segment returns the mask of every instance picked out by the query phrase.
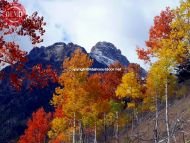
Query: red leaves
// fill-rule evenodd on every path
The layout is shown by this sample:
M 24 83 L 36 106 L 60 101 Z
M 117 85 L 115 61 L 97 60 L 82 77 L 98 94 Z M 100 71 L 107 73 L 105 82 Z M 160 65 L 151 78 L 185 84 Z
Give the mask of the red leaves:
M 161 48 L 158 43 L 162 39 L 168 38 L 168 37 L 171 31 L 171 29 L 170 25 L 174 17 L 174 13 L 169 9 L 171 8 L 167 7 L 166 10 L 161 12 L 160 15 L 155 17 L 154 20 L 154 24 L 151 28 L 149 32 L 149 39 L 145 42 L 147 47 L 146 48 L 146 49 L 141 48 L 137 48 L 137 52 L 139 59 L 141 59 L 145 61 L 150 61 L 151 56 L 155 55 L 153 53 L 153 52 L 158 49 Z
M 8 25 L 4 19 L 6 18 L 1 15 L 5 12 L 7 5 L 8 7 L 11 3 L 12 2 L 5 0 L 1 0 L 0 3 L 0 31 L 2 31 L 3 32 L 1 37 L 0 38 L 0 68 L 4 66 L 5 65 L 14 65 L 13 67 L 16 68 L 16 72 L 20 73 L 24 73 L 25 71 L 25 76 L 28 77 L 27 75 L 28 75 L 23 68 L 24 63 L 27 61 L 26 54 L 27 56 L 27 52 L 23 51 L 15 41 L 7 41 L 5 40 L 5 36 L 10 36 L 14 34 L 18 36 L 29 36 L 31 40 L 32 44 L 40 43 L 44 40 L 40 37 L 42 37 L 44 33 L 45 32 L 44 27 L 46 24 L 43 17 L 39 17 L 37 12 L 35 12 L 30 16 L 26 15 L 24 18 L 23 22 L 19 25 Z M 29 76 L 32 81 L 32 86 L 36 85 L 39 86 L 39 83 L 42 83 L 41 87 L 43 87 L 48 84 L 48 80 L 56 82 L 55 81 L 57 80 L 56 74 L 49 66 L 48 68 L 43 70 L 42 67 L 39 68 L 35 67 L 33 69 L 33 75 Z M 14 74 L 10 76 L 10 81 L 17 90 L 21 88 L 22 86 L 22 81 L 24 80 L 17 78 L 19 77 L 15 74 Z M 32 79 L 33 76 L 36 79 Z M 1 72 L 0 70 L 0 75 L 2 75 Z M 51 79 L 46 79 L 49 77 Z M 15 65 L 16 63 L 17 65 L 16 67 Z
M 31 40 L 32 40 L 32 44 L 34 44 L 38 43 L 43 42 L 43 39 L 41 39 L 41 36 L 43 36 L 45 32 L 44 28 L 42 27 L 46 25 L 46 24 L 43 20 L 44 18 L 43 17 L 39 17 L 37 12 L 35 12 L 31 15 L 33 16 L 26 16 L 21 26 L 21 29 L 16 33 L 19 35 L 23 36 L 27 35 L 30 36 Z
M 10 77 L 10 82 L 11 84 L 16 90 L 20 90 L 22 86 L 22 78 L 19 78 L 17 74 L 11 74 Z
M 56 71 L 55 71 L 49 66 L 45 69 L 44 70 L 41 64 L 39 64 L 33 67 L 30 75 L 29 76 L 30 84 L 30 88 L 34 87 L 43 88 L 48 85 L 49 82 L 53 82 L 53 83 L 57 82 L 58 78 Z
M 174 16 L 173 12 L 168 8 L 170 7 L 167 7 L 166 10 L 161 12 L 160 15 L 161 16 L 156 16 L 154 19 L 154 26 L 151 27 L 149 34 L 149 41 L 146 42 L 148 42 L 156 40 L 159 40 L 161 38 L 167 38 L 169 35 L 171 31 L 171 29 L 170 25 L 174 17 Z
M 142 48 L 139 48 L 139 46 L 136 50 L 137 54 L 139 59 L 144 60 L 146 62 L 150 61 L 150 56 L 151 52 Z
M 15 64 L 16 63 L 22 63 L 26 62 L 26 58 L 27 52 L 21 50 L 18 45 L 15 44 L 15 42 L 7 42 L 3 41 L 2 36 L 0 39 L 0 54 L 1 52 L 0 57 L 0 62 L 1 66 L 5 64 L 6 63 L 7 63 L 11 65 Z
M 60 106 L 56 108 L 55 107 L 54 118 L 60 118 L 64 117 L 63 113 L 62 106 Z
M 94 74 L 89 77 L 88 80 L 87 84 L 85 89 L 93 95 L 93 94 L 97 94 L 98 95 L 94 97 L 100 98 L 99 99 L 100 101 L 114 99 L 116 98 L 115 93 L 115 91 L 117 87 L 121 81 L 122 75 L 123 75 L 123 71 L 116 71 L 114 72 L 107 72 L 99 74 Z M 116 63 L 112 65 L 111 64 L 110 68 L 122 68 L 122 66 L 118 63 Z
M 19 143 L 43 143 L 45 141 L 46 137 L 46 135 L 50 127 L 51 115 L 50 113 L 46 113 L 43 108 L 40 108 L 38 111 L 32 114 L 32 118 L 29 120 L 27 124 L 28 128 L 25 130 L 24 135 L 21 136 L 18 142 Z
M 39 64 L 33 67 L 31 72 L 27 69 L 24 69 L 22 64 L 19 64 L 17 65 L 12 66 L 14 72 L 9 73 L 1 72 L 0 73 L 0 80 L 3 80 L 6 76 L 6 78 L 9 77 L 10 85 L 13 87 L 18 91 L 19 91 L 22 89 L 24 80 L 25 81 L 29 81 L 27 82 L 28 84 L 31 91 L 34 88 L 43 88 L 49 85 L 49 83 L 56 83 L 58 80 L 58 76 L 56 71 L 51 68 L 51 66 L 47 66 L 47 68 L 42 68 L 42 65 Z M 22 70 L 20 69 L 23 68 Z
M 5 35 L 9 35 L 15 33 L 21 36 L 29 36 L 31 38 L 32 44 L 40 43 L 44 40 L 40 38 L 42 37 L 45 32 L 44 28 L 43 28 L 46 24 L 43 17 L 38 16 L 38 14 L 39 13 L 35 12 L 30 16 L 26 15 L 27 16 L 23 17 L 23 22 L 19 25 L 15 26 L 11 26 L 7 24 L 4 20 L 4 18 L 1 13 L 0 18 L 0 29 L 1 31 L 5 31 L 4 34 Z M 2 13 L 6 10 L 4 9 L 12 2 L 8 2 L 7 0 L 1 0 L 0 5 L 0 9 Z
M 124 71 L 119 71 L 121 72 L 107 72 L 103 73 L 102 78 L 103 79 L 102 82 L 102 90 L 105 92 L 103 92 L 104 94 L 103 95 L 104 99 L 109 99 L 107 100 L 114 99 L 116 98 L 115 93 L 115 91 L 117 87 L 121 81 L 122 76 Z M 116 63 L 112 65 L 111 64 L 110 68 L 123 68 L 122 65 L 118 64 L 120 63 Z

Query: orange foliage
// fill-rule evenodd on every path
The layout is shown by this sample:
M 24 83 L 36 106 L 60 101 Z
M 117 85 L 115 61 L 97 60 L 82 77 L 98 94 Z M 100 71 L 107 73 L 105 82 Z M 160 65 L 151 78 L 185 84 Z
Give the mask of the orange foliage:
M 122 76 L 124 72 L 123 70 L 119 71 L 115 71 L 102 73 L 98 73 L 91 75 L 88 79 L 88 83 L 86 85 L 85 89 L 92 94 L 95 95 L 97 94 L 101 100 L 107 100 L 114 99 L 115 97 L 115 91 L 117 87 L 121 81 Z M 122 66 L 118 63 L 116 63 L 112 65 L 111 64 L 110 68 L 122 68 Z
M 32 118 L 29 120 L 27 124 L 28 128 L 25 130 L 24 135 L 21 136 L 18 142 L 19 143 L 43 143 L 45 141 L 46 137 L 46 135 L 50 127 L 51 114 L 50 113 L 46 113 L 43 108 L 40 108 L 38 111 L 32 114 Z
M 54 118 L 62 118 L 64 116 L 63 113 L 62 106 L 58 106 L 60 107 L 56 107 L 55 110 L 54 114 Z
M 104 99 L 108 99 L 108 100 L 112 99 L 116 99 L 115 92 L 116 89 L 119 84 L 120 84 L 122 76 L 123 76 L 124 70 L 122 70 L 120 71 L 106 72 L 102 74 L 102 87 L 103 95 Z M 123 69 L 122 65 L 118 63 L 116 63 L 112 65 L 111 64 L 110 68 L 121 68 Z

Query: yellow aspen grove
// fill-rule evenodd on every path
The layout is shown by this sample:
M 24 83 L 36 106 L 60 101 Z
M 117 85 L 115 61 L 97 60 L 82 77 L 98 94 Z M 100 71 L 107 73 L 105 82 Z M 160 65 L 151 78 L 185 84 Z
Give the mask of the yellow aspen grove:
M 104 99 L 101 82 L 102 79 L 101 74 L 93 74 L 95 75 L 91 75 L 88 79 L 88 81 L 86 85 L 86 89 L 88 92 L 88 105 L 83 108 L 83 111 L 85 116 L 83 116 L 83 121 L 85 124 L 85 126 L 92 128 L 94 131 L 94 143 L 97 143 L 98 128 L 104 124 L 104 121 L 103 123 L 105 113 L 108 113 L 110 109 L 109 105 L 108 100 Z
M 116 92 L 116 96 L 118 96 L 120 98 L 129 98 L 130 100 L 130 102 L 128 104 L 128 108 L 131 107 L 133 107 L 132 124 L 132 133 L 133 131 L 133 121 L 136 115 L 137 119 L 138 117 L 137 112 L 137 108 L 139 100 L 143 99 L 142 86 L 140 83 L 140 82 L 137 76 L 135 75 L 139 75 L 133 72 L 128 72 L 130 73 L 126 73 L 122 78 L 122 80 L 121 84 L 117 87 Z
M 158 118 L 159 104 L 160 102 L 166 94 L 164 93 L 167 93 L 167 97 L 165 97 L 165 100 L 167 103 L 166 98 L 168 101 L 168 94 L 170 97 L 173 93 L 174 95 L 175 80 L 175 76 L 171 74 L 170 73 L 169 69 L 167 70 L 163 70 L 166 69 L 167 69 L 164 64 L 164 62 L 158 61 L 157 62 L 153 64 L 149 71 L 147 78 L 146 85 L 147 90 L 146 91 L 146 97 L 144 98 L 143 105 L 146 110 L 155 111 L 155 120 L 154 135 L 154 139 L 155 143 L 158 143 L 159 139 L 158 128 L 158 122 L 159 122 Z M 167 80 L 170 84 L 166 86 L 166 82 Z M 167 92 L 166 90 L 167 88 Z
M 78 127 L 77 121 L 81 118 L 82 114 L 81 110 L 86 106 L 88 100 L 87 96 L 87 92 L 85 90 L 85 86 L 87 79 L 88 75 L 88 71 L 76 71 L 76 69 L 83 68 L 88 68 L 91 66 L 92 62 L 89 58 L 87 54 L 83 53 L 80 49 L 77 49 L 74 53 L 71 58 L 66 59 L 63 64 L 63 68 L 64 70 L 60 77 L 59 76 L 59 81 L 60 87 L 57 88 L 54 95 L 53 94 L 52 104 L 56 107 L 62 107 L 63 117 L 63 119 L 68 121 L 67 124 L 67 128 L 64 129 L 71 128 L 69 125 L 72 125 L 72 142 L 76 143 L 76 131 L 77 125 Z M 54 128 L 52 125 L 52 129 Z M 64 131 L 65 130 L 61 131 L 64 132 Z
M 156 96 L 156 101 L 158 98 L 158 94 L 164 94 L 165 98 L 165 115 L 167 138 L 167 143 L 171 142 L 170 138 L 171 138 L 169 123 L 168 103 L 169 95 L 174 89 L 169 89 L 171 82 L 176 81 L 172 74 L 177 66 L 185 61 L 189 58 L 189 46 L 190 48 L 189 41 L 190 41 L 189 37 L 190 25 L 189 27 L 190 17 L 190 1 L 188 0 L 181 1 L 180 6 L 175 9 L 171 10 L 166 10 L 165 12 L 161 12 L 161 15 L 155 18 L 155 22 L 153 26 L 150 30 L 150 34 L 149 41 L 145 43 L 147 47 L 146 50 L 142 49 L 137 49 L 138 54 L 140 59 L 147 61 L 153 61 L 152 66 L 154 70 L 156 66 L 157 68 L 158 74 L 153 74 L 151 70 L 152 77 L 148 76 L 147 85 L 152 83 L 148 90 Z M 151 56 L 156 59 L 151 60 Z M 155 141 L 157 143 L 158 141 L 156 138 Z M 156 78 L 160 77 L 160 79 Z M 161 90 L 161 92 L 157 92 Z M 148 97 L 146 100 L 148 101 Z M 158 81 L 161 80 L 161 82 Z M 157 119 L 157 114 L 156 117 Z

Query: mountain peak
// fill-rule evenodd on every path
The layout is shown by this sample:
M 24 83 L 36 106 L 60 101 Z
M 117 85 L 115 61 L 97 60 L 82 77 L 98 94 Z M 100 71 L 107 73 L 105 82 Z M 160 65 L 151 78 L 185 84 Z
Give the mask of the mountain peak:
M 58 43 L 54 43 L 54 44 L 47 47 L 41 46 L 40 48 L 38 47 L 33 48 L 30 52 L 29 55 L 29 59 L 32 60 L 41 59 L 41 60 L 43 59 L 48 61 L 50 60 L 59 61 L 63 61 L 64 57 L 67 56 L 71 56 L 71 52 L 72 54 L 77 48 L 81 48 L 84 52 L 86 52 L 84 48 L 78 45 L 71 43 L 65 44 L 67 43 L 61 42 L 56 42 Z
M 113 44 L 109 42 L 104 41 L 102 42 L 95 43 L 97 44 L 93 47 L 92 47 L 91 51 L 95 50 L 97 48 L 101 48 L 110 49 L 108 48 L 113 49 L 117 49 L 114 44 Z
M 108 66 L 111 64 L 112 64 L 117 61 L 121 63 L 122 65 L 127 66 L 129 63 L 128 59 L 123 55 L 122 54 L 120 50 L 116 48 L 117 47 L 113 44 L 108 42 L 103 41 L 105 42 L 99 42 L 94 46 L 92 48 L 90 54 L 90 56 L 98 61 L 98 62 L 103 63 Z

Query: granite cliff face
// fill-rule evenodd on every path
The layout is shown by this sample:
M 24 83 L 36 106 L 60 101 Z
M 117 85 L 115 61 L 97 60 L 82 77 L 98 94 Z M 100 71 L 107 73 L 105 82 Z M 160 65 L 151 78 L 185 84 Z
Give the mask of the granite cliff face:
M 8 143 L 12 140 L 14 140 L 20 136 L 23 132 L 26 127 L 26 122 L 33 112 L 37 110 L 40 107 L 44 107 L 46 111 L 52 111 L 53 109 L 49 104 L 49 102 L 52 97 L 52 95 L 57 84 L 51 84 L 47 87 L 43 89 L 34 89 L 31 92 L 28 88 L 24 88 L 19 92 L 14 91 L 9 85 L 9 81 L 7 79 L 0 82 L 0 123 L 0 143 Z M 83 52 L 87 53 L 85 49 L 78 45 L 71 43 L 67 44 L 60 42 L 47 47 L 37 47 L 30 51 L 28 55 L 28 62 L 23 66 L 27 69 L 31 69 L 34 65 L 38 64 L 42 64 L 44 67 L 48 65 L 52 65 L 52 68 L 56 69 L 59 74 L 62 70 L 62 64 L 65 58 L 70 57 L 74 51 L 79 47 Z M 106 42 L 98 42 L 92 49 L 89 55 L 94 61 L 92 67 L 100 68 L 104 68 L 117 61 L 119 61 L 123 66 L 128 66 L 129 62 L 126 57 L 122 55 L 120 50 L 116 48 L 113 44 Z M 13 70 L 10 66 L 3 69 L 6 73 L 11 73 Z

